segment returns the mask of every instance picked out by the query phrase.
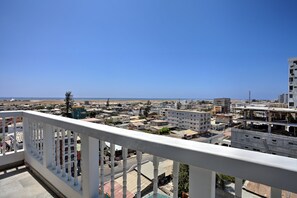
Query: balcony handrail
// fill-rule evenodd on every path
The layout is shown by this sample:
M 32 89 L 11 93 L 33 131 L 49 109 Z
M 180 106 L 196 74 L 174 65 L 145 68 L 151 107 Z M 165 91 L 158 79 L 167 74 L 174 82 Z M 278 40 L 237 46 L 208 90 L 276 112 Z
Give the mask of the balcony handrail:
M 295 182 L 297 175 L 297 159 L 244 150 L 240 149 L 224 147 L 220 146 L 174 138 L 151 134 L 108 126 L 106 125 L 92 123 L 59 116 L 30 111 L 22 111 L 23 117 L 54 126 L 59 127 L 89 136 L 98 139 L 120 145 L 126 148 L 133 149 L 176 161 L 190 165 L 237 177 L 261 183 L 281 189 L 287 190 L 293 192 L 297 192 L 297 186 Z M 7 115 L 13 115 L 13 112 L 0 112 L 0 116 Z M 19 116 L 21 112 L 15 112 Z

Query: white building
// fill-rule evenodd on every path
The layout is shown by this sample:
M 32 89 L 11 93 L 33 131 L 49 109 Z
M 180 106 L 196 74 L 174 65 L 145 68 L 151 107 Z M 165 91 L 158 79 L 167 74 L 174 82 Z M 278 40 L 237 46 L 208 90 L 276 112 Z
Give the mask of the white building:
M 289 59 L 289 80 L 288 91 L 289 89 L 288 95 L 289 93 L 288 102 L 288 107 L 291 108 L 296 108 L 297 106 L 297 57 L 295 58 L 293 58 Z
M 113 122 L 114 122 L 129 123 L 130 121 L 130 116 L 129 115 L 121 114 L 123 115 L 113 116 L 111 117 L 112 121 Z
M 170 125 L 185 129 L 190 129 L 201 132 L 206 132 L 210 127 L 210 120 L 211 116 L 210 113 L 204 112 L 195 111 L 183 110 L 168 109 L 168 114 L 167 119 Z

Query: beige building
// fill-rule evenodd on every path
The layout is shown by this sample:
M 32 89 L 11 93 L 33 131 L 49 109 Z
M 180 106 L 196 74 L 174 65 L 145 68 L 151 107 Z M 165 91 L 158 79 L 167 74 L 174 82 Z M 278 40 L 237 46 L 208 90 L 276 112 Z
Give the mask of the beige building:
M 210 127 L 210 120 L 211 116 L 210 113 L 204 112 L 195 111 L 183 110 L 168 109 L 168 113 L 167 120 L 169 124 L 183 129 L 191 129 L 195 131 L 204 132 L 208 131 Z

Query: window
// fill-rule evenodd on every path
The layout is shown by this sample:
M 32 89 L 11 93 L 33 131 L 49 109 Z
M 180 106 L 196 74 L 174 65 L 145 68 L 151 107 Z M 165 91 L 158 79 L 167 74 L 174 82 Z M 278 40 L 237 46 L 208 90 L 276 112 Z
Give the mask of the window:
M 289 98 L 293 98 L 293 94 L 289 94 Z
M 294 106 L 294 102 L 289 102 L 289 106 L 292 107 Z
M 293 90 L 293 86 L 289 86 L 289 91 L 292 91 Z

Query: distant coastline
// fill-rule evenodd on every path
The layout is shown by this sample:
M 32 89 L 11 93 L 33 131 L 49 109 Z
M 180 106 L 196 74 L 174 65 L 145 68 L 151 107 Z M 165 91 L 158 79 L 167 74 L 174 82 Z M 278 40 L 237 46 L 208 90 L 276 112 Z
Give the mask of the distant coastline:
M 60 97 L 0 97 L 0 101 L 9 100 L 13 99 L 18 101 L 22 101 L 27 100 L 25 101 L 38 100 L 46 100 L 44 101 L 53 100 L 64 100 L 64 98 Z M 192 98 L 108 98 L 111 100 L 123 101 L 136 100 L 213 100 L 211 99 L 210 99 Z M 74 96 L 74 100 L 86 101 L 90 100 L 91 101 L 97 100 L 102 101 L 109 99 L 107 98 L 75 98 Z

